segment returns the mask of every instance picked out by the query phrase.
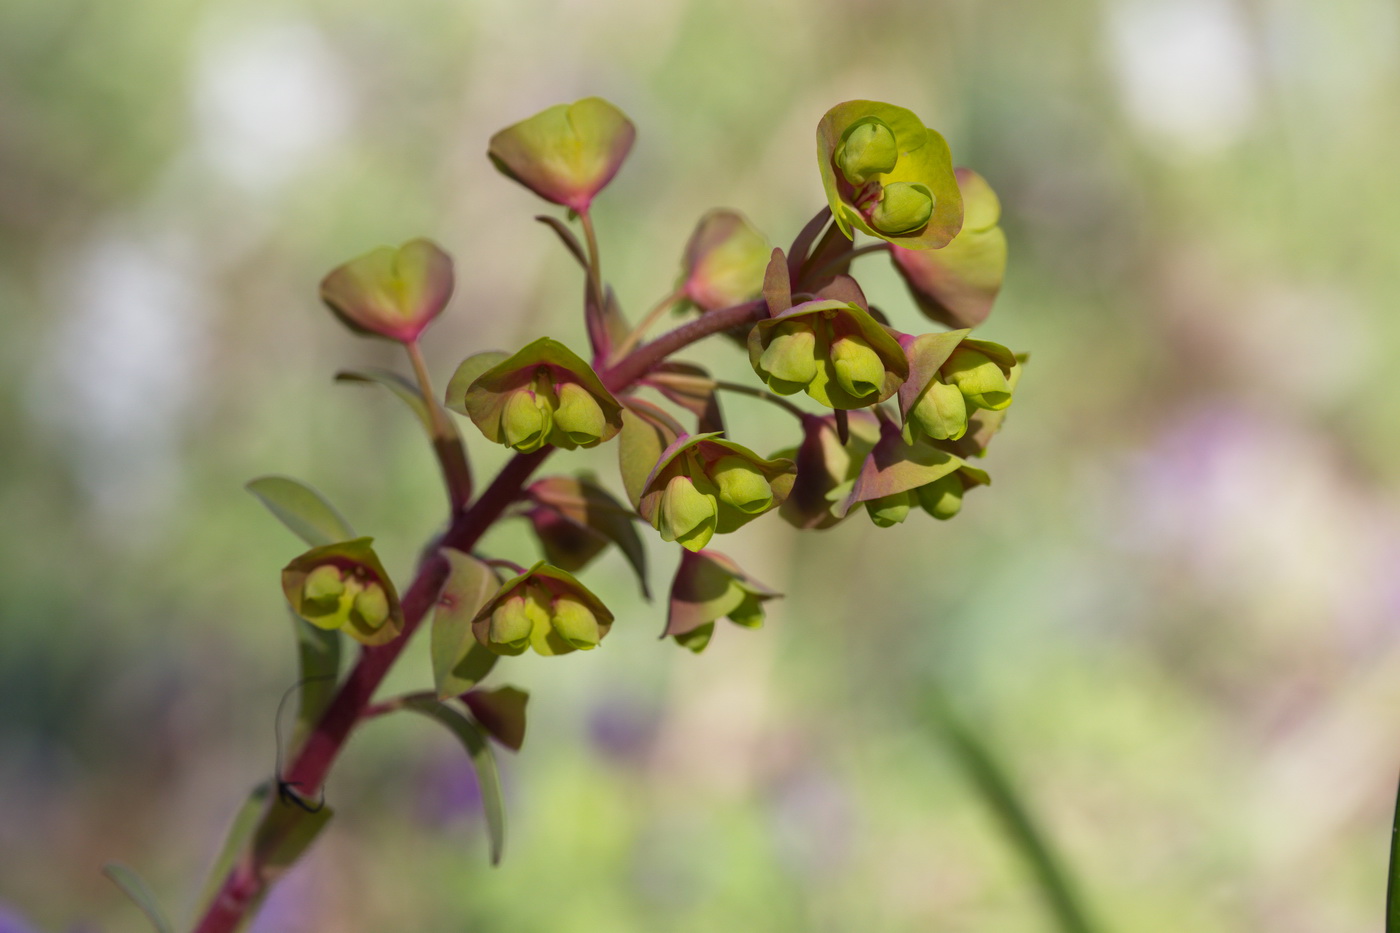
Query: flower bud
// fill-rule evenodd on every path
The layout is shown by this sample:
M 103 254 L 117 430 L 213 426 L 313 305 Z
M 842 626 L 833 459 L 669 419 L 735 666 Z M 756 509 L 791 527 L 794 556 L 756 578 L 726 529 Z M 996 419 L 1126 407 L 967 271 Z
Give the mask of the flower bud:
M 870 213 L 870 223 L 877 231 L 892 236 L 912 234 L 927 226 L 934 209 L 934 197 L 927 187 L 916 183 L 896 182 L 883 187 L 880 198 Z
M 699 485 L 688 476 L 678 474 L 670 479 L 662 493 L 658 528 L 664 541 L 678 541 L 689 550 L 698 551 L 706 545 L 714 533 L 717 520 L 716 489 L 702 479 Z
M 498 169 L 545 199 L 579 212 L 586 211 L 594 198 L 611 180 L 628 154 L 635 138 L 635 128 L 623 113 L 607 101 L 595 97 L 552 107 L 495 134 L 490 140 L 488 155 Z
M 703 311 L 711 311 L 740 303 L 761 294 L 765 271 L 770 260 L 771 248 L 766 237 L 752 226 L 742 214 L 731 210 L 717 209 L 707 213 L 701 220 L 687 245 L 682 287 L 685 297 Z
M 552 625 L 556 633 L 575 649 L 590 650 L 598 645 L 601 637 L 598 622 L 594 614 L 583 602 L 568 596 L 561 596 L 556 599 L 553 606 Z
M 397 247 L 381 247 L 358 257 L 336 268 L 323 279 L 320 286 L 321 298 L 344 324 L 357 334 L 411 343 L 444 308 L 453 290 L 454 280 L 451 258 L 436 245 L 427 239 L 415 239 Z
M 1000 410 L 1011 404 L 1012 390 L 1006 375 L 998 364 L 980 351 L 960 346 L 950 356 L 942 368 L 945 379 L 957 387 L 965 399 L 969 407 Z
M 888 125 L 877 118 L 871 117 L 857 123 L 847 131 L 834 156 L 834 160 L 847 182 L 856 187 L 863 185 L 871 176 L 892 171 L 898 159 L 898 151 L 894 134 Z
M 793 394 L 809 384 L 817 375 L 816 343 L 815 334 L 810 325 L 801 321 L 792 321 L 780 325 L 773 330 L 775 335 L 759 357 L 759 366 L 771 376 L 770 387 L 779 394 Z
M 910 412 L 910 419 L 930 438 L 942 440 L 946 439 L 955 440 L 962 437 L 968 427 L 968 411 L 962 392 L 955 386 L 942 382 L 935 378 L 928 386 Z
M 530 643 L 532 634 L 538 626 L 549 627 L 549 616 L 547 606 L 547 595 L 539 587 L 526 585 L 505 599 L 492 611 L 487 636 L 488 646 L 501 653 L 516 654 L 523 652 Z
M 532 452 L 545 445 L 552 426 L 552 417 L 550 401 L 544 393 L 538 393 L 531 388 L 521 387 L 510 394 L 501 417 L 501 434 L 506 445 L 524 453 Z
M 346 588 L 340 569 L 330 564 L 324 564 L 309 572 L 303 584 L 304 599 L 319 606 L 329 603 L 332 610 L 338 602 Z
M 961 510 L 964 486 L 957 472 L 947 475 L 933 482 L 917 488 L 916 492 L 920 504 L 927 513 L 938 520 L 949 520 Z
M 711 550 L 684 554 L 672 585 L 667 625 L 664 634 L 673 637 L 680 645 L 698 653 L 704 649 L 713 635 L 716 621 L 726 616 L 738 625 L 749 628 L 761 627 L 764 619 L 763 603 L 780 595 L 750 577 L 728 557 Z
M 849 335 L 836 339 L 831 346 L 831 359 L 834 367 L 836 382 L 844 391 L 857 398 L 862 398 L 879 392 L 885 382 L 885 367 L 880 357 L 865 340 L 857 336 Z
M 718 496 L 721 501 L 745 513 L 758 513 L 767 509 L 773 502 L 772 490 L 763 473 L 746 460 L 738 456 L 730 455 L 720 459 L 708 471 L 718 487 Z
M 865 503 L 868 515 L 876 526 L 884 528 L 901 523 L 906 519 L 912 507 L 915 497 L 911 492 L 905 491 L 869 500 Z
M 353 598 L 353 612 L 359 616 L 358 622 L 365 628 L 372 631 L 381 627 L 390 615 L 390 605 L 384 590 L 376 583 L 370 582 Z
M 607 428 L 605 416 L 596 399 L 581 385 L 571 382 L 564 382 L 558 386 L 558 406 L 553 413 L 554 437 L 551 442 L 565 447 L 594 445 L 600 441 Z M 562 433 L 565 438 L 556 437 Z

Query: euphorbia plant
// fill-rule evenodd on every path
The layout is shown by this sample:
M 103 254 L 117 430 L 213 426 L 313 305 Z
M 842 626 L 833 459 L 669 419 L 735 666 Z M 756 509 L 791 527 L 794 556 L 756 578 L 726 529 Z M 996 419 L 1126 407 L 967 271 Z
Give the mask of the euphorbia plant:
M 311 548 L 288 563 L 281 580 L 293 617 L 301 666 L 298 727 L 279 772 L 253 793 L 217 865 L 195 929 L 202 933 L 234 930 L 249 918 L 279 873 L 299 857 L 331 816 L 321 793 L 328 773 L 358 724 L 405 709 L 435 718 L 462 739 L 478 771 L 495 860 L 501 856 L 504 820 L 491 742 L 517 749 L 524 734 L 525 694 L 509 686 L 481 687 L 503 655 L 519 663 L 560 664 L 577 651 L 603 650 L 615 617 L 578 575 L 611 544 L 622 550 L 647 589 L 643 533 L 677 544 L 679 563 L 657 629 L 691 651 L 704 651 L 721 619 L 756 628 L 775 592 L 711 545 L 772 512 L 798 529 L 824 529 L 862 510 L 880 527 L 922 511 L 941 520 L 957 515 L 966 492 L 990 481 L 967 460 L 982 456 L 1013 398 L 1024 357 L 968 333 L 984 321 L 1000 282 L 1006 252 L 995 195 L 981 175 L 953 168 L 945 141 L 907 109 L 868 100 L 839 103 L 817 125 L 818 177 L 829 201 L 784 250 L 776 248 L 739 213 L 722 208 L 705 214 L 682 251 L 678 285 L 633 327 L 603 275 L 590 209 L 633 148 L 635 127 L 615 106 L 592 98 L 544 111 L 493 136 L 488 157 L 502 173 L 567 211 L 566 218 L 542 217 L 580 264 L 584 281 L 582 343 L 541 336 L 518 349 L 470 348 L 440 397 L 432 388 L 418 342 L 449 301 L 455 277 L 447 252 L 424 238 L 372 251 L 333 270 L 320 286 L 323 300 L 353 332 L 402 344 L 414 378 L 379 370 L 341 373 L 343 379 L 381 383 L 409 403 L 431 438 L 449 494 L 446 526 L 429 541 L 413 577 L 397 588 L 372 549 L 322 497 L 296 481 L 274 476 L 255 480 L 249 488 Z M 854 258 L 884 251 L 909 283 L 918 308 L 954 330 L 910 335 L 869 304 L 851 268 Z M 786 445 L 724 423 L 717 399 L 736 392 L 768 401 L 794 417 Z M 717 334 L 746 347 L 754 383 L 723 382 L 675 355 Z M 423 623 L 431 627 L 431 667 L 419 692 L 380 699 L 375 691 Z M 535 474 L 558 451 L 608 444 L 618 450 L 620 496 L 605 477 Z M 529 521 L 544 557 L 484 553 L 479 542 L 493 524 L 516 515 Z M 465 434 L 513 449 L 514 455 L 484 488 L 472 480 Z M 645 334 L 673 305 L 693 318 L 651 341 Z M 360 643 L 358 658 L 343 677 L 339 661 L 346 637 Z M 855 247 L 855 231 L 876 239 Z

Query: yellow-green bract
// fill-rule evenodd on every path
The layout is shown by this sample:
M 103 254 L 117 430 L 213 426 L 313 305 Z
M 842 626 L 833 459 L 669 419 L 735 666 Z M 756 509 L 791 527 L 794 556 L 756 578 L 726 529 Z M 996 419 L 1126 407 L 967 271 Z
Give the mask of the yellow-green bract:
M 421 332 L 444 308 L 455 285 L 451 258 L 432 241 L 419 238 L 396 247 L 379 247 L 333 269 L 321 282 L 320 293 L 323 300 L 344 324 L 356 333 L 407 343 L 416 340 Z
M 497 133 L 489 141 L 488 156 L 500 171 L 529 188 L 543 198 L 581 213 L 587 211 L 593 198 L 611 181 L 629 152 L 635 138 L 635 127 L 618 108 L 601 98 L 591 97 L 569 104 L 556 105 Z
M 854 228 L 909 249 L 938 249 L 951 241 L 963 225 L 963 206 L 948 147 L 942 136 L 906 109 L 877 101 L 853 100 L 836 105 L 821 119 L 817 131 L 818 162 L 825 190 L 835 221 L 849 238 Z M 891 138 L 894 162 L 888 161 Z

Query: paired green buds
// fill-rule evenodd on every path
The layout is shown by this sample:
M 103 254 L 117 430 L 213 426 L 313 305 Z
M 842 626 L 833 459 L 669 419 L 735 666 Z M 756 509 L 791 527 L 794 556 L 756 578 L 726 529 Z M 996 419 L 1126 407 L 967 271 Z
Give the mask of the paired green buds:
M 635 139 L 635 127 L 623 113 L 607 101 L 592 96 L 571 104 L 554 106 L 497 133 L 489 141 L 488 156 L 499 171 L 546 199 L 580 213 L 587 211 L 593 199 L 612 179 L 627 156 Z
M 738 444 L 722 439 L 716 434 L 684 435 L 667 447 L 643 485 L 638 506 L 639 514 L 659 531 L 663 540 L 679 542 L 690 551 L 701 550 L 715 534 L 731 532 L 782 503 L 793 485 L 793 463 L 788 460 L 765 460 Z
M 540 338 L 510 357 L 498 352 L 476 354 L 460 364 L 446 391 L 446 407 L 468 416 L 489 440 L 523 452 L 535 451 L 548 444 L 567 449 L 591 447 L 612 438 L 621 428 L 621 406 L 587 363 L 563 345 L 549 338 Z
M 680 291 L 702 312 L 716 310 L 738 304 L 758 296 L 762 291 L 765 270 L 770 258 L 771 248 L 765 236 L 752 226 L 743 214 L 733 210 L 718 209 L 705 213 L 686 246 Z
M 897 340 L 863 308 L 855 303 L 836 300 L 815 300 L 799 304 L 755 325 L 748 337 L 749 362 L 768 387 L 777 394 L 788 395 L 801 391 L 827 407 L 847 410 L 870 406 L 893 395 L 908 376 L 908 362 Z
M 1010 406 L 1021 371 L 1021 359 L 1001 344 L 968 338 L 967 329 L 900 338 L 909 361 L 910 377 L 899 389 L 900 406 L 910 441 L 916 432 L 934 440 L 956 441 L 964 436 L 975 412 L 979 409 L 998 412 Z
M 481 607 L 471 623 L 473 633 L 478 642 L 495 654 L 518 655 L 530 648 L 544 657 L 597 648 L 615 618 L 596 596 L 565 570 L 540 562 L 522 574 L 504 583 L 494 597 Z
M 323 629 L 344 631 L 365 645 L 378 645 L 393 640 L 403 630 L 404 620 L 397 594 L 389 577 L 371 546 L 372 538 L 361 538 L 315 548 L 293 560 L 282 572 L 282 584 L 285 595 L 294 612 L 309 623 Z
M 703 651 L 712 637 L 716 620 L 725 617 L 744 628 L 759 628 L 764 620 L 763 603 L 780 595 L 747 575 L 733 560 L 718 552 L 702 550 L 684 552 L 671 589 L 667 623 L 663 636 L 671 636 L 681 645 L 697 653 Z
M 830 207 L 840 229 L 849 239 L 854 228 L 910 250 L 940 249 L 955 237 L 963 223 L 963 204 L 946 142 L 939 133 L 924 126 L 918 117 L 906 109 L 875 101 L 855 100 L 837 105 L 824 116 L 817 129 L 819 166 Z
M 454 289 L 454 276 L 451 258 L 437 245 L 426 239 L 414 239 L 398 247 L 380 247 L 335 268 L 320 282 L 321 299 L 345 325 L 357 334 L 410 343 L 441 313 Z
M 958 235 L 943 248 L 935 250 L 911 250 L 896 246 L 891 249 L 892 259 L 921 311 L 932 320 L 953 328 L 974 328 L 987 319 L 1002 285 L 1007 259 L 1007 239 L 999 225 L 1000 203 L 991 186 L 976 172 L 960 168 L 955 171 L 964 202 L 964 223 Z

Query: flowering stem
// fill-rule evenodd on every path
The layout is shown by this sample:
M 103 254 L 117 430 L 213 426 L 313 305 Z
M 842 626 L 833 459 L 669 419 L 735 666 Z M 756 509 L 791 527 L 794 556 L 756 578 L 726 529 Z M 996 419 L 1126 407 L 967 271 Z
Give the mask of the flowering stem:
M 371 704 L 374 693 L 436 601 L 450 569 L 442 551 L 443 547 L 469 552 L 509 506 L 519 498 L 528 479 L 555 448 L 547 446 L 531 453 L 514 455 L 470 507 L 456 512 L 447 530 L 429 551 L 401 600 L 405 621 L 403 634 L 388 644 L 363 648 L 356 663 L 278 781 L 295 788 L 299 795 L 315 800 L 353 728 L 369 714 L 383 711 Z M 612 391 L 624 390 L 668 356 L 694 342 L 760 317 L 767 309 L 759 300 L 705 315 L 638 348 L 601 375 Z M 265 864 L 250 843 L 223 880 L 195 929 L 195 933 L 232 933 L 247 919 L 272 881 L 273 868 Z M 441 458 L 444 448 L 434 444 Z M 275 796 L 269 806 L 278 805 Z
M 615 362 L 624 357 L 634 349 L 649 328 L 655 324 L 665 312 L 684 297 L 684 289 L 678 289 L 659 301 L 615 348 L 610 357 L 610 362 Z
M 420 391 L 429 414 L 432 440 L 442 472 L 453 515 L 462 511 L 470 500 L 472 486 L 469 466 L 461 437 L 455 425 L 437 400 L 419 344 L 414 340 L 404 344 L 413 367 Z

